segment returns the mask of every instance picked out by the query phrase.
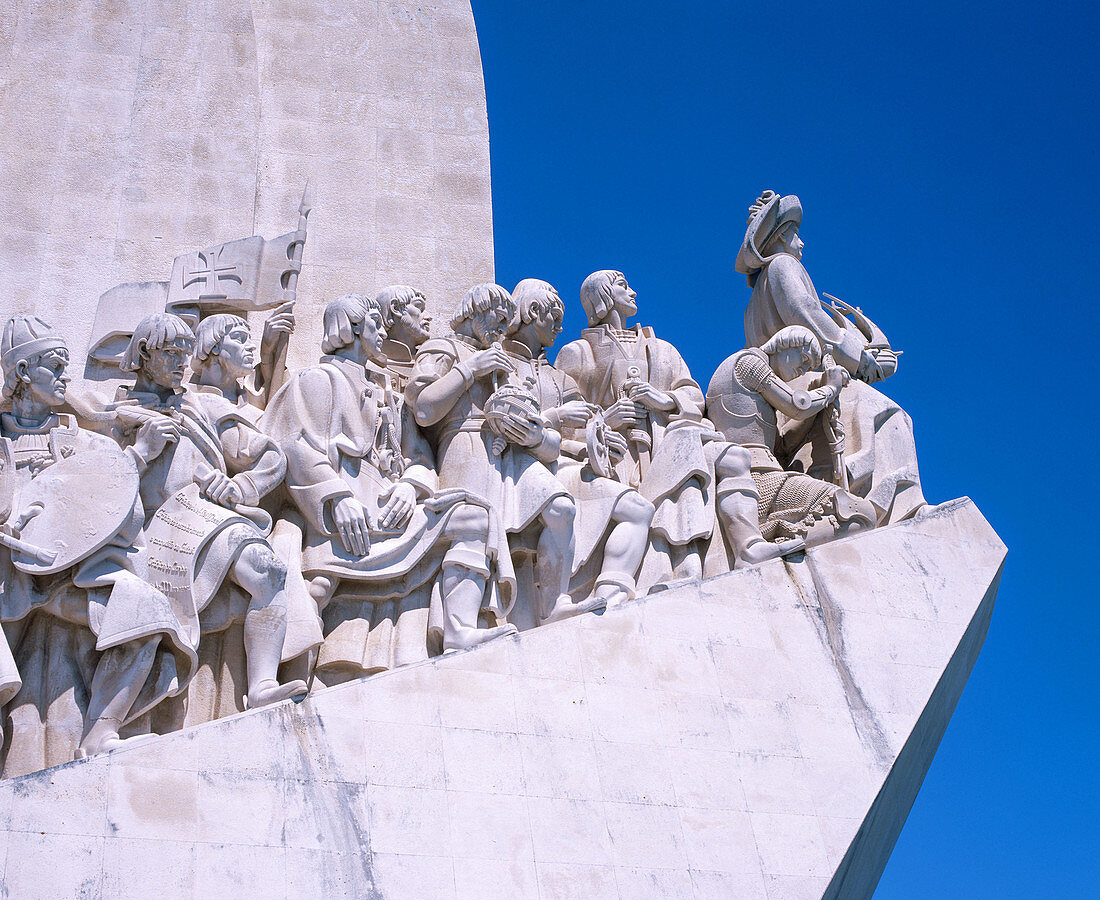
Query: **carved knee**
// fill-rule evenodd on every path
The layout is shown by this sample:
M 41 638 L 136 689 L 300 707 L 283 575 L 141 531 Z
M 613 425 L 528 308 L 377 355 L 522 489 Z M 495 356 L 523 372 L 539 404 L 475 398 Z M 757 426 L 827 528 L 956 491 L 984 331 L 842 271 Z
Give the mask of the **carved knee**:
M 730 443 L 717 459 L 715 465 L 717 479 L 742 477 L 749 474 L 751 465 L 751 454 L 748 448 Z
M 636 491 L 631 491 L 620 497 L 616 505 L 616 519 L 620 521 L 648 525 L 652 520 L 655 514 L 655 506 Z
M 445 529 L 446 535 L 454 540 L 487 540 L 489 524 L 489 514 L 485 508 L 468 504 L 460 504 L 451 514 Z
M 284 588 L 287 575 L 287 565 L 275 555 L 270 546 L 265 543 L 254 541 L 245 546 L 241 551 L 234 568 L 236 579 L 242 588 L 254 595 L 271 596 Z
M 558 496 L 544 509 L 542 518 L 546 526 L 552 528 L 560 528 L 571 527 L 575 518 L 576 510 L 575 503 L 571 497 L 565 496 Z

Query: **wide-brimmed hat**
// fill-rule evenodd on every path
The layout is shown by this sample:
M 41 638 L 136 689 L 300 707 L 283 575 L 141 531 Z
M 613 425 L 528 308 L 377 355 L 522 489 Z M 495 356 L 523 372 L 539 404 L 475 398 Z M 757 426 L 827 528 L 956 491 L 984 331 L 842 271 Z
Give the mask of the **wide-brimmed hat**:
M 0 367 L 6 377 L 14 369 L 19 362 L 53 349 L 66 349 L 65 340 L 48 324 L 38 317 L 29 315 L 16 315 L 6 322 L 0 341 Z
M 745 236 L 735 262 L 735 271 L 748 275 L 764 267 L 771 257 L 763 257 L 763 251 L 770 239 L 785 225 L 793 222 L 798 228 L 802 220 L 802 207 L 799 198 L 794 195 L 781 196 L 770 190 L 765 190 L 751 207 Z

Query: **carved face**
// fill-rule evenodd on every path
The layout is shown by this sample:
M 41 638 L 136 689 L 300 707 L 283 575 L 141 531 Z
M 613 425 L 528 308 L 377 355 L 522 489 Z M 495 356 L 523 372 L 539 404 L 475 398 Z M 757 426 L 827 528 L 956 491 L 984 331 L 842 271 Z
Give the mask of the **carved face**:
M 164 347 L 146 351 L 141 370 L 149 380 L 160 387 L 176 390 L 182 385 L 194 342 L 180 336 Z
M 797 347 L 792 347 L 780 351 L 772 356 L 772 368 L 783 381 L 789 382 L 810 371 L 814 363 L 811 354 L 807 350 Z
M 489 348 L 494 342 L 503 341 L 509 325 L 509 316 L 507 310 L 498 304 L 492 304 L 484 312 L 476 313 L 471 322 L 473 336 L 480 347 L 484 349 Z
M 545 303 L 539 305 L 537 314 L 532 318 L 532 324 L 537 339 L 542 347 L 551 347 L 556 341 L 562 330 L 562 322 L 563 314 L 561 309 L 557 304 Z
M 66 353 L 51 351 L 28 361 L 21 377 L 24 384 L 24 396 L 35 404 L 45 408 L 58 406 L 65 402 L 67 386 L 71 379 L 66 373 L 68 358 Z
M 611 286 L 612 307 L 617 310 L 622 318 L 626 319 L 636 314 L 638 308 L 635 300 L 637 295 L 629 286 L 624 276 L 618 274 Z
M 415 342 L 410 346 L 415 347 L 427 340 L 430 335 L 431 316 L 426 314 L 426 306 L 425 299 L 418 294 L 406 305 L 399 319 L 401 329 L 396 329 Z
M 795 257 L 796 259 L 801 260 L 805 244 L 800 237 L 796 224 L 789 221 L 780 231 L 774 240 L 775 252 L 783 252 Z
M 367 359 L 377 362 L 385 362 L 385 357 L 381 347 L 387 336 L 381 312 L 374 310 L 369 310 L 366 317 L 362 323 L 359 340 L 361 345 L 364 349 Z
M 218 358 L 225 370 L 234 377 L 238 378 L 245 377 L 254 370 L 256 363 L 256 345 L 247 326 L 243 323 L 233 327 L 220 341 L 218 349 Z

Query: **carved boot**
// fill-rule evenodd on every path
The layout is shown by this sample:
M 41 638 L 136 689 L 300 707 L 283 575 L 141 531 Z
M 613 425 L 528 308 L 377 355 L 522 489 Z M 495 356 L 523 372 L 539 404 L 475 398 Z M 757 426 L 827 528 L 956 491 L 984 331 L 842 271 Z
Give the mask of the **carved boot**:
M 758 496 L 754 486 L 751 493 L 744 489 L 728 489 L 720 494 L 718 501 L 720 521 L 734 554 L 734 568 L 737 569 L 779 558 L 805 549 L 806 543 L 801 537 L 777 543 L 767 542 L 760 533 L 759 522 Z
M 489 628 L 478 628 L 478 618 L 483 602 L 485 587 L 489 573 L 484 554 L 458 544 L 452 545 L 444 560 L 443 577 L 443 653 L 468 649 L 499 637 L 519 632 L 511 623 Z
M 246 702 L 247 708 L 257 708 L 289 699 L 299 702 L 308 694 L 308 686 L 305 681 L 296 679 L 283 684 L 279 683 L 277 673 L 280 664 L 286 630 L 286 615 L 285 606 L 274 602 L 267 607 L 249 610 L 245 618 L 244 633 L 248 687 Z

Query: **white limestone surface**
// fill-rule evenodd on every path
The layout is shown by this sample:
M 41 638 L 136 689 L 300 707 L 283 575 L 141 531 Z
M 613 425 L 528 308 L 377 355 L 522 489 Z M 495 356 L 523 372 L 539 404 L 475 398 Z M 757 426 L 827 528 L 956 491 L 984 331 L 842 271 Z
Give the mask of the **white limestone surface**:
M 968 499 L 941 506 L 925 517 L 818 547 L 801 557 L 739 571 L 438 659 L 319 692 L 301 704 L 261 709 L 157 739 L 149 744 L 0 783 L 0 857 L 8 897 L 123 897 L 634 898 L 857 898 L 870 897 L 985 638 L 1006 548 Z
M 487 115 L 478 44 L 469 0 L 434 0 L 430 5 L 400 0 L 56 0 L 15 0 L 0 9 L 0 216 L 6 227 L 0 249 L 0 310 L 40 315 L 65 334 L 75 358 L 84 358 L 98 295 L 119 283 L 167 280 L 175 255 L 256 234 L 272 237 L 295 229 L 304 181 L 310 176 L 314 201 L 299 288 L 298 337 L 291 343 L 291 365 L 315 361 L 323 304 L 346 291 L 374 292 L 387 284 L 412 282 L 424 290 L 443 319 L 468 286 L 493 278 L 493 255 Z

